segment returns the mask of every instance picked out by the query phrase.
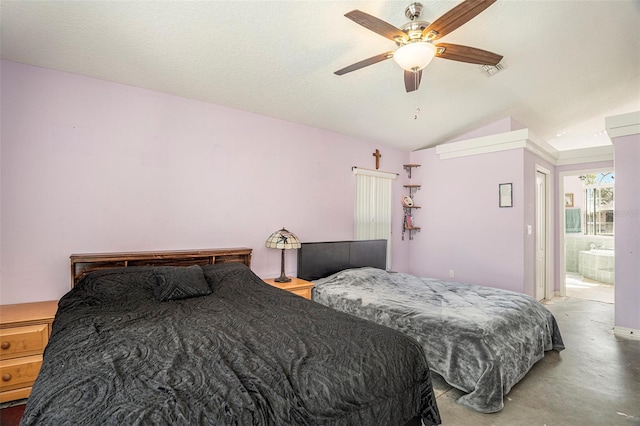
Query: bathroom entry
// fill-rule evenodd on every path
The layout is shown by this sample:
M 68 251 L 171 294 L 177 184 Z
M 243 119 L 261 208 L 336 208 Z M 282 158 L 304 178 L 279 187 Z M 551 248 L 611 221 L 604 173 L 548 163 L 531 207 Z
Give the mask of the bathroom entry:
M 566 296 L 613 303 L 614 299 L 615 271 L 614 230 L 614 213 L 615 177 L 613 171 L 591 171 L 563 176 L 564 200 L 564 221 L 565 225 L 564 240 Z

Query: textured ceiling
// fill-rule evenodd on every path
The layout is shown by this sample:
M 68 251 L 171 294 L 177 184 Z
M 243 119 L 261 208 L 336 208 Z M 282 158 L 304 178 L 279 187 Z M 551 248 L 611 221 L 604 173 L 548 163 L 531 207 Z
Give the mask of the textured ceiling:
M 3 59 L 94 77 L 249 111 L 410 150 L 433 146 L 506 117 L 512 117 L 559 150 L 610 144 L 606 136 L 593 136 L 604 129 L 604 117 L 640 110 L 640 0 L 577 1 L 573 0 L 540 1 L 500 0 L 465 25 L 438 41 L 474 46 L 504 55 L 504 70 L 489 78 L 478 66 L 437 58 L 425 69 L 419 91 L 405 93 L 402 70 L 391 59 L 342 76 L 332 73 L 347 65 L 395 48 L 392 42 L 342 16 L 352 9 L 362 10 L 399 27 L 407 21 L 403 12 L 409 1 L 205 1 L 201 2 L 117 1 L 1 1 L 1 55 Z M 437 0 L 425 0 L 422 19 L 431 22 L 460 2 Z

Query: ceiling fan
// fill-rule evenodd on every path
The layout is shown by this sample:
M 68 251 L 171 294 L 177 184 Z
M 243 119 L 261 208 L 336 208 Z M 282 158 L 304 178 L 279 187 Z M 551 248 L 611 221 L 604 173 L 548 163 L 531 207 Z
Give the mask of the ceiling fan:
M 434 57 L 438 57 L 451 60 L 484 65 L 497 65 L 504 56 L 476 48 L 456 44 L 446 43 L 432 44 L 437 40 L 458 28 L 479 14 L 497 0 L 466 0 L 461 3 L 431 23 L 419 20 L 423 7 L 421 3 L 412 3 L 406 8 L 405 15 L 411 21 L 398 28 L 380 19 L 359 10 L 348 12 L 344 16 L 368 29 L 377 33 L 395 42 L 398 47 L 395 51 L 389 51 L 355 63 L 335 72 L 336 75 L 342 75 L 388 59 L 393 58 L 404 70 L 404 79 L 406 91 L 410 92 L 418 89 L 422 75 L 422 69 L 426 67 Z

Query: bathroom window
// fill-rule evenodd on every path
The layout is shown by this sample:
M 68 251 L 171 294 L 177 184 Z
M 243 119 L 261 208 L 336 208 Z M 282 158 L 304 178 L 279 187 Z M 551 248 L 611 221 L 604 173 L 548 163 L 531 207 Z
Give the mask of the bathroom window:
M 614 236 L 614 177 L 613 173 L 600 173 L 597 175 L 591 175 L 579 176 L 585 186 L 584 231 L 585 235 L 599 235 Z

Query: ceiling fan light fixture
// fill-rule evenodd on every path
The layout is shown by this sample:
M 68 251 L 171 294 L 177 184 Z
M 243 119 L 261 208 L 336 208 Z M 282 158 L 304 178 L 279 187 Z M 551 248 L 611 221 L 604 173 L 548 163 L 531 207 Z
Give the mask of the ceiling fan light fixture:
M 436 54 L 436 49 L 434 45 L 430 43 L 422 41 L 411 42 L 398 48 L 395 52 L 393 58 L 396 63 L 405 70 L 416 72 L 425 68 L 429 64 Z

